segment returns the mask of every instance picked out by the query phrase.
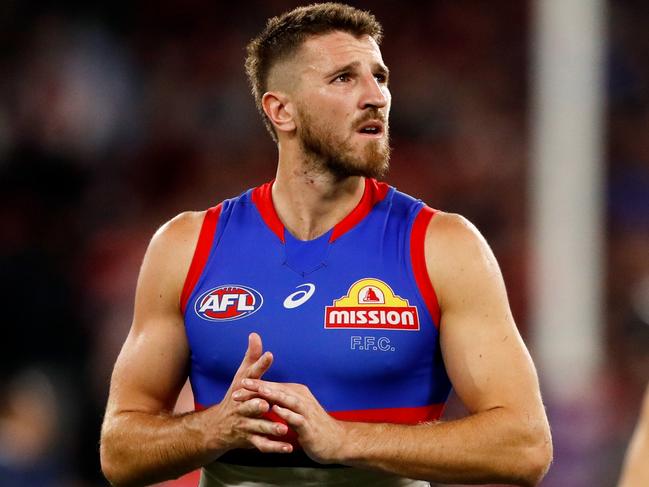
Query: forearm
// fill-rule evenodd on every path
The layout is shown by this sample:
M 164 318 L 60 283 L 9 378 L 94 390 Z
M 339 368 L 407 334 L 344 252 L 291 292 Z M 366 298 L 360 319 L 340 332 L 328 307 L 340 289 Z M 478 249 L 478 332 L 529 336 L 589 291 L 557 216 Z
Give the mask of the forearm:
M 520 420 L 503 408 L 497 408 L 454 421 L 422 424 L 417 426 L 388 424 L 346 423 L 345 447 L 341 451 L 341 463 L 357 467 L 377 469 L 408 477 L 446 483 L 508 483 L 520 485 L 536 485 L 545 474 L 551 457 L 551 445 L 547 423 L 541 420 L 536 424 Z
M 112 484 L 118 486 L 132 486 L 145 485 L 177 477 L 212 461 L 225 451 L 222 446 L 206 440 L 204 416 L 208 411 L 178 415 L 151 414 L 143 412 L 128 411 L 114 414 L 106 418 L 102 429 L 100 453 L 101 457 L 102 470 Z

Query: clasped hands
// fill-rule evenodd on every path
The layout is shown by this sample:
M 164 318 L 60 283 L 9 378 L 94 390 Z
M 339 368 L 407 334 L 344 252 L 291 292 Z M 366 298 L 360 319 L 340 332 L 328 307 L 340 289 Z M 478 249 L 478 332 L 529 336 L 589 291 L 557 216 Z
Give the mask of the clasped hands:
M 345 425 L 328 414 L 313 395 L 307 386 L 300 384 L 271 382 L 260 379 L 273 363 L 273 357 L 270 352 L 263 353 L 261 338 L 255 333 L 250 333 L 246 354 L 223 400 L 218 406 L 221 428 L 226 428 L 222 438 L 229 448 L 256 448 L 262 452 L 289 453 L 294 450 L 286 435 L 289 431 L 287 425 L 295 431 L 299 444 L 310 458 L 319 463 L 334 463 L 338 460 L 344 441 Z M 269 412 L 286 421 L 286 425 L 268 418 Z

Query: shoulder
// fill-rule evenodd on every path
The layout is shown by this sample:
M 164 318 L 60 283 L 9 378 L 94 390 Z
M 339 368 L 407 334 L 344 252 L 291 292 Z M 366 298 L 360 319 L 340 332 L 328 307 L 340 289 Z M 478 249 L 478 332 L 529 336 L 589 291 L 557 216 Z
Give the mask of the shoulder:
M 206 211 L 188 211 L 179 214 L 162 225 L 155 233 L 151 241 L 151 246 L 162 249 L 169 247 L 180 247 L 189 246 L 196 241 L 205 217 Z
M 182 287 L 194 253 L 206 211 L 183 212 L 162 225 L 155 233 L 151 240 L 144 259 L 141 274 L 152 276 L 159 285 L 168 286 L 179 292 Z
M 447 256 L 444 260 L 455 259 L 464 257 L 479 256 L 485 252 L 491 253 L 489 247 L 485 239 L 476 227 L 467 219 L 461 215 L 440 211 L 436 211 L 428 226 L 426 233 L 426 243 L 427 253 L 439 254 L 438 257 Z
M 477 291 L 481 282 L 489 281 L 499 283 L 502 279 L 499 267 L 495 257 L 486 240 L 475 226 L 467 219 L 461 215 L 437 211 L 431 220 L 426 231 L 425 246 L 426 264 L 431 281 L 438 295 L 443 299 L 444 295 L 457 291 L 468 292 L 472 289 Z

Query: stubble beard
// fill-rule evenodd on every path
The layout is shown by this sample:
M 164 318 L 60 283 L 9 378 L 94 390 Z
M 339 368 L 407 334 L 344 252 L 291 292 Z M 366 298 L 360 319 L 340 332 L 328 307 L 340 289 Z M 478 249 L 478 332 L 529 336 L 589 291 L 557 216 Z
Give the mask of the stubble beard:
M 387 122 L 384 128 L 384 136 L 380 139 L 369 139 L 359 156 L 349 139 L 337 136 L 335 131 L 326 126 L 319 126 L 305 110 L 301 110 L 301 123 L 298 129 L 298 136 L 308 164 L 313 171 L 329 173 L 339 180 L 354 176 L 362 176 L 370 178 L 381 178 L 388 172 L 391 149 L 389 143 L 389 132 Z M 372 116 L 367 119 L 378 117 Z

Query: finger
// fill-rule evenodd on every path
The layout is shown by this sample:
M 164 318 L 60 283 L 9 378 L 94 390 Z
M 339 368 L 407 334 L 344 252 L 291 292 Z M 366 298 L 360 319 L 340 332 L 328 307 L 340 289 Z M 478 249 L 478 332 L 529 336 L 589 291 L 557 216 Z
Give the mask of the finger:
M 285 443 L 281 442 L 273 441 L 263 436 L 253 435 L 248 439 L 258 450 L 264 453 L 290 453 L 293 449 L 291 443 Z
M 249 433 L 258 434 L 269 435 L 277 437 L 286 435 L 288 432 L 288 426 L 284 424 L 265 419 L 245 418 L 239 424 L 238 429 Z
M 281 388 L 286 387 L 287 384 L 263 380 L 251 377 L 242 379 L 242 385 L 247 389 L 253 391 L 258 391 L 260 387 L 265 386 L 276 388 Z
M 255 391 L 249 391 L 252 392 L 256 392 L 257 396 L 267 399 L 269 402 L 276 403 L 282 406 L 298 413 L 303 413 L 303 408 L 304 400 L 299 396 L 297 391 L 288 391 L 286 387 L 282 387 L 280 384 L 273 386 L 267 385 L 270 384 L 265 382 L 258 385 Z M 249 390 L 248 387 L 245 388 Z
M 250 352 L 250 356 L 253 361 L 258 359 L 261 355 L 263 351 L 263 347 L 261 338 L 259 334 L 253 332 L 248 335 L 248 351 Z
M 264 373 L 269 369 L 273 362 L 273 357 L 272 353 L 267 351 L 244 372 L 245 377 L 256 379 L 261 378 Z
M 269 411 L 270 407 L 269 403 L 263 399 L 256 398 L 246 401 L 239 405 L 238 410 L 238 414 L 249 417 L 259 417 Z
M 302 415 L 290 410 L 291 409 L 284 408 L 278 405 L 274 405 L 272 409 L 278 416 L 286 421 L 288 425 L 292 427 L 299 435 L 302 431 L 302 429 L 305 424 L 305 419 Z
M 232 399 L 238 402 L 244 402 L 256 397 L 259 397 L 258 393 L 244 389 L 238 389 L 232 393 Z
M 246 352 L 238 369 L 235 375 L 235 377 L 243 376 L 247 368 L 261 357 L 263 348 L 262 345 L 261 338 L 258 334 L 253 332 L 249 334 L 248 339 L 248 344 Z

